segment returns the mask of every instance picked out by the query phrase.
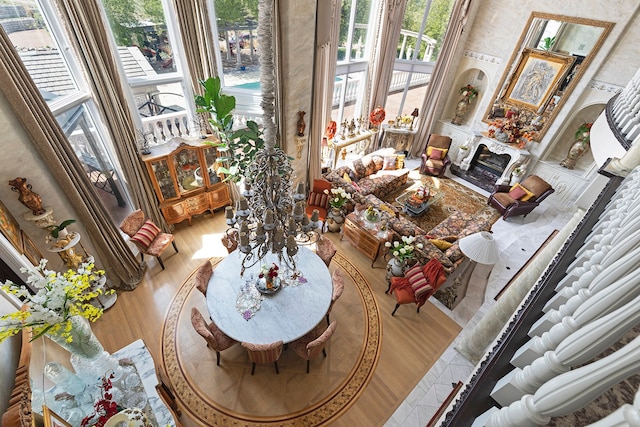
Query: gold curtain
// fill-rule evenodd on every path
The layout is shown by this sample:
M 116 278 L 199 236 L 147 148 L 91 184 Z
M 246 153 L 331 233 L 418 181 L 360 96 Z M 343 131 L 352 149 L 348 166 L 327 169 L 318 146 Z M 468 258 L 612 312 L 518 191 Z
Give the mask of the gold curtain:
M 144 266 L 140 264 L 123 239 L 119 231 L 111 221 L 108 213 L 100 201 L 100 198 L 51 111 L 42 97 L 5 32 L 0 28 L 0 79 L 3 83 L 0 87 L 2 91 L 32 142 L 71 203 L 94 245 L 103 268 L 112 285 L 124 289 L 133 289 L 140 281 L 144 273 Z

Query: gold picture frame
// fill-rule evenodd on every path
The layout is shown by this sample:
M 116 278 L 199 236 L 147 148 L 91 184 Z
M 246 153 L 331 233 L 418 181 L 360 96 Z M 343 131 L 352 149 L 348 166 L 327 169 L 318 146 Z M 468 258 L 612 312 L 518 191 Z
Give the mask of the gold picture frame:
M 523 50 L 520 60 L 506 91 L 504 100 L 506 104 L 523 107 L 541 114 L 561 83 L 576 57 L 535 49 L 528 48 Z
M 38 266 L 43 256 L 39 250 L 25 232 L 21 230 L 22 243 L 24 252 L 24 254 L 34 266 Z
M 8 239 L 18 252 L 23 253 L 23 248 L 21 232 L 20 227 L 16 220 L 0 200 L 0 230 L 4 236 Z
M 47 406 L 43 406 L 43 411 L 44 427 L 73 427 L 69 423 L 49 408 Z

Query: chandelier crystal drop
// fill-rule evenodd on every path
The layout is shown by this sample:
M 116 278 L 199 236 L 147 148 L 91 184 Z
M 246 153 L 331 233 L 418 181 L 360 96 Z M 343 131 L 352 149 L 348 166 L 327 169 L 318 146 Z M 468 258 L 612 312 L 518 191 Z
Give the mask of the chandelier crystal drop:
M 245 269 L 258 263 L 269 253 L 273 253 L 290 268 L 295 270 L 295 256 L 300 242 L 309 239 L 310 234 L 319 226 L 319 211 L 314 209 L 310 219 L 306 213 L 306 193 L 304 183 L 299 182 L 294 193 L 291 185 L 294 173 L 289 157 L 280 147 L 276 146 L 277 132 L 275 121 L 275 75 L 272 42 L 273 0 L 260 0 L 259 5 L 258 35 L 262 48 L 260 54 L 261 71 L 260 78 L 262 96 L 264 148 L 257 152 L 244 177 L 244 189 L 238 202 L 236 212 L 230 207 L 226 208 L 225 216 L 230 227 L 238 228 L 239 244 L 238 248 L 243 257 L 241 275 L 244 274 Z

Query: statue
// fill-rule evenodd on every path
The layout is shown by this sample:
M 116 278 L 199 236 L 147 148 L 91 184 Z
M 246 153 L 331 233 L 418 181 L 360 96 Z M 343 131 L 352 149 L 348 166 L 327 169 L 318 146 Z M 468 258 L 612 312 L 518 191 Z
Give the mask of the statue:
M 33 215 L 41 215 L 46 213 L 46 209 L 42 206 L 42 200 L 39 194 L 32 191 L 30 184 L 27 184 L 27 179 L 18 177 L 13 180 L 9 181 L 9 185 L 11 186 L 12 190 L 19 193 L 18 201 L 24 205 L 32 211 Z
M 298 134 L 296 135 L 300 137 L 304 136 L 304 132 L 306 127 L 304 120 L 305 111 L 300 111 L 298 112 L 299 118 L 297 124 Z

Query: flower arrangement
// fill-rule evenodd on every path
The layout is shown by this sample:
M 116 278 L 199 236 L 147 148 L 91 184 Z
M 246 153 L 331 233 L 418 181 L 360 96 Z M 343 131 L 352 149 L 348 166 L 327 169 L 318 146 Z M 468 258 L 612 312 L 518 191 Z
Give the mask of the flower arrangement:
M 25 286 L 19 286 L 10 281 L 0 285 L 0 289 L 23 300 L 25 304 L 25 309 L 0 316 L 0 342 L 16 334 L 25 327 L 32 327 L 32 341 L 46 333 L 65 338 L 68 342 L 72 342 L 71 329 L 72 325 L 71 318 L 77 315 L 94 322 L 103 315 L 103 309 L 95 307 L 88 302 L 103 293 L 101 289 L 93 290 L 93 284 L 100 279 L 105 272 L 101 270 L 94 271 L 94 260 L 90 258 L 88 262 L 82 263 L 76 271 L 69 269 L 65 274 L 45 269 L 47 260 L 42 258 L 40 265 L 32 269 L 21 269 L 23 273 L 29 272 L 27 283 L 37 290 L 35 295 L 31 294 Z
M 113 400 L 113 396 L 110 390 L 113 388 L 112 381 L 114 377 L 113 372 L 108 378 L 102 377 L 102 384 L 100 388 L 101 397 L 94 403 L 94 413 L 85 417 L 81 422 L 81 427 L 85 427 L 89 426 L 96 427 L 103 427 L 109 419 L 123 409 Z M 96 420 L 93 419 L 97 416 Z
M 502 142 L 516 145 L 520 148 L 525 148 L 527 143 L 534 140 L 538 137 L 538 132 L 529 117 L 525 114 L 521 114 L 514 111 L 509 111 L 505 118 L 497 118 L 489 123 L 488 137 L 497 139 Z
M 459 93 L 464 97 L 468 97 L 469 101 L 473 100 L 478 94 L 479 93 L 477 89 L 473 86 L 471 84 L 467 84 L 467 85 L 462 87 L 459 89 Z
M 402 263 L 412 259 L 415 257 L 415 248 L 422 249 L 423 247 L 422 243 L 413 244 L 415 240 L 415 236 L 402 236 L 401 241 L 387 242 L 385 244 L 386 247 L 391 249 L 393 257 Z
M 261 271 L 259 275 L 259 278 L 264 278 L 268 282 L 273 282 L 274 279 L 278 276 L 278 272 L 279 268 L 274 262 L 269 268 L 265 265 L 261 266 Z
M 337 209 L 341 209 L 348 200 L 351 200 L 352 196 L 348 193 L 342 188 L 333 188 L 330 190 L 324 190 L 324 193 L 330 195 L 329 203 L 331 207 Z
M 588 144 L 590 141 L 590 130 L 593 124 L 594 123 L 584 123 L 580 125 L 580 126 L 576 131 L 575 136 L 575 140 L 580 140 L 584 142 L 582 143 Z

